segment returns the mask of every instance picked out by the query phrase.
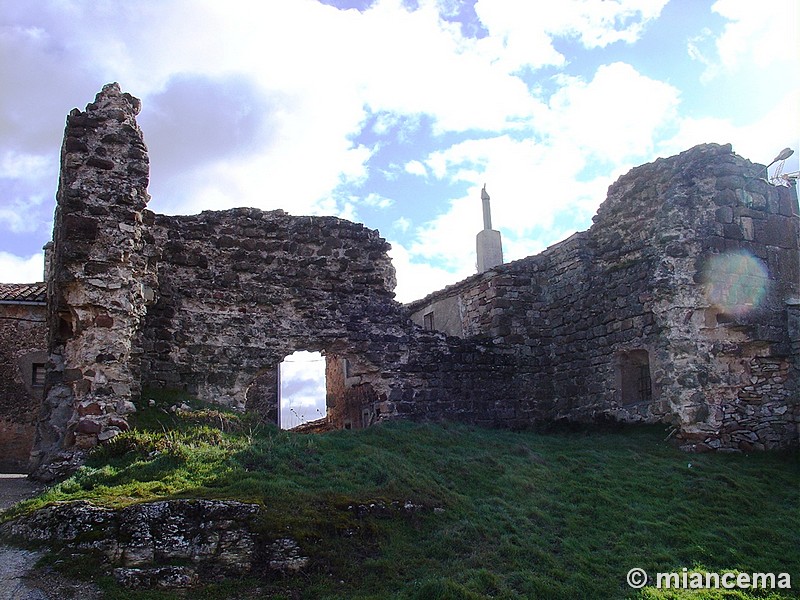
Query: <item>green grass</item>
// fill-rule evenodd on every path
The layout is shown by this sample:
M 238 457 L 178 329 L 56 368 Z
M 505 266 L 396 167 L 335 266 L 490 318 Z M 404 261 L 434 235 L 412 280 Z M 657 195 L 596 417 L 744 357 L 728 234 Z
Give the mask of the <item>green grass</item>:
M 533 598 L 742 599 L 799 597 L 789 592 L 676 592 L 649 588 L 639 592 L 628 587 L 624 576 L 634 566 L 651 573 L 691 571 L 790 572 L 794 589 L 800 588 L 800 463 L 796 453 L 716 454 L 686 455 L 664 441 L 661 428 L 638 428 L 614 432 L 556 433 L 515 432 L 445 424 L 426 425 L 398 422 L 362 430 L 303 436 L 249 423 L 244 419 L 205 408 L 180 417 L 163 410 L 169 401 L 163 400 L 139 413 L 139 428 L 118 437 L 96 453 L 76 475 L 16 509 L 16 515 L 54 501 L 84 499 L 111 506 L 171 497 L 227 498 L 260 503 L 264 508 L 260 526 L 266 536 L 292 536 L 312 561 L 303 575 L 257 581 L 235 581 L 191 593 L 198 598 L 377 598 L 414 599 Z M 174 597 L 164 593 L 121 591 L 106 581 L 108 597 L 141 600 Z M 408 500 L 418 508 L 402 508 Z

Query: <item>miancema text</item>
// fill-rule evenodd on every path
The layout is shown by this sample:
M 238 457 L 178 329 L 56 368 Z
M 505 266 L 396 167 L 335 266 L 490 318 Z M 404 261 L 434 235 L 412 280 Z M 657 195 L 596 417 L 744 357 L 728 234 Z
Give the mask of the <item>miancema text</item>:
M 656 573 L 656 587 L 667 589 L 671 588 L 686 589 L 772 589 L 791 589 L 791 578 L 789 573 L 746 573 L 726 572 L 722 573 L 706 572 L 690 572 L 685 567 L 681 573 L 676 572 L 668 573 Z

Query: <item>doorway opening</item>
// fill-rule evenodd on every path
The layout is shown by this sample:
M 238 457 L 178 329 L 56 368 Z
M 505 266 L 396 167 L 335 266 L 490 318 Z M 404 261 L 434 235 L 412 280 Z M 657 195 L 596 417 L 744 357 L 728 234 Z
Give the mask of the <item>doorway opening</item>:
M 619 383 L 620 401 L 623 406 L 651 402 L 653 398 L 649 356 L 648 351 L 641 349 L 637 349 L 622 354 L 619 358 Z
M 297 351 L 285 358 L 281 363 L 279 369 L 279 389 L 278 394 L 279 416 L 279 424 L 282 429 L 292 429 L 309 422 L 320 420 L 327 416 L 326 391 L 325 357 L 319 352 Z

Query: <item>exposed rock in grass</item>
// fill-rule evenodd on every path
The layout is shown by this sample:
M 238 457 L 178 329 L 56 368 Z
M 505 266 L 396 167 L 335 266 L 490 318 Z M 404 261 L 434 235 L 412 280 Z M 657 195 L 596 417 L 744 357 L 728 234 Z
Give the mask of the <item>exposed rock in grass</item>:
M 306 566 L 308 559 L 302 555 L 298 543 L 285 536 L 275 541 L 263 539 L 255 530 L 255 522 L 260 510 L 258 505 L 230 501 L 192 500 L 163 501 L 133 505 L 120 509 L 108 509 L 83 501 L 52 505 L 0 526 L 0 536 L 27 543 L 44 544 L 60 550 L 94 556 L 102 564 L 113 568 L 113 574 L 119 583 L 131 588 L 150 587 L 162 589 L 187 587 L 228 577 L 262 573 L 269 570 L 295 572 Z

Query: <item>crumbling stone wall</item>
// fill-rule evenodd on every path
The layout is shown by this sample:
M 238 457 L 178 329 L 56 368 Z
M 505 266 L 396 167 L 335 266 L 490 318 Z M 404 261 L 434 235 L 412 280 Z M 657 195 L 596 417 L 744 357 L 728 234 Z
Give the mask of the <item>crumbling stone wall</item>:
M 67 119 L 55 222 L 53 255 L 48 293 L 51 370 L 34 453 L 37 477 L 52 478 L 82 459 L 80 452 L 129 428 L 128 416 L 144 388 L 182 389 L 205 400 L 260 412 L 266 419 L 277 413 L 276 365 L 295 350 L 323 351 L 331 360 L 347 360 L 352 370 L 343 387 L 329 389 L 332 426 L 363 425 L 400 415 L 428 418 L 447 416 L 482 422 L 508 422 L 519 417 L 514 409 L 514 351 L 495 352 L 491 344 L 447 338 L 436 332 L 419 332 L 393 297 L 395 278 L 386 243 L 376 231 L 334 217 L 295 217 L 276 210 L 238 209 L 178 217 L 153 214 L 145 209 L 148 159 L 142 136 L 134 119 L 140 103 L 111 83 L 84 112 L 74 110 Z
M 393 298 L 394 270 L 386 253 L 388 244 L 374 232 L 360 225 L 331 217 L 292 217 L 280 211 L 266 212 L 255 209 L 237 209 L 185 217 L 156 216 L 152 228 L 156 245 L 161 251 L 158 264 L 158 297 L 143 326 L 143 380 L 149 386 L 185 389 L 203 399 L 246 409 L 246 391 L 263 372 L 274 372 L 283 359 L 298 349 L 334 353 L 346 349 L 364 354 L 373 329 L 388 330 L 398 322 Z M 262 404 L 267 411 L 277 402 L 277 390 L 266 385 L 261 392 L 267 399 L 248 398 L 251 405 Z M 379 379 L 378 369 L 374 365 L 368 368 Z
M 140 103 L 111 83 L 84 110 L 70 112 L 65 133 L 48 292 L 50 373 L 33 455 L 39 477 L 50 478 L 81 459 L 81 451 L 123 432 L 143 388 L 178 389 L 271 419 L 277 414 L 277 365 L 295 350 L 322 351 L 328 359 L 328 407 L 332 427 L 363 426 L 388 418 L 453 419 L 489 425 L 523 426 L 542 421 L 614 419 L 673 422 L 687 448 L 772 448 L 797 442 L 797 308 L 789 300 L 798 296 L 798 209 L 794 190 L 773 188 L 759 178 L 764 168 L 734 155 L 729 146 L 706 145 L 635 169 L 612 185 L 592 227 L 535 256 L 490 270 L 405 308 L 393 300 L 394 274 L 386 243 L 376 231 L 334 217 L 300 217 L 254 209 L 237 209 L 186 216 L 157 215 L 147 210 L 148 158 L 135 117 Z M 439 306 L 458 316 L 444 323 L 461 337 L 425 330 L 425 314 Z
M 730 147 L 710 144 L 632 170 L 612 185 L 590 228 L 539 254 L 480 274 L 407 306 L 415 322 L 423 325 L 423 315 L 441 307 L 457 298 L 463 337 L 475 336 L 517 346 L 538 364 L 530 401 L 550 407 L 549 419 L 594 420 L 605 417 L 628 421 L 672 421 L 688 449 L 725 448 L 771 448 L 797 443 L 798 407 L 796 374 L 789 366 L 798 359 L 788 334 L 792 298 L 798 297 L 798 211 L 794 189 L 770 186 L 762 178 L 765 169 L 733 154 Z M 647 356 L 649 387 L 637 403 L 623 399 L 623 378 L 634 354 Z
M 493 407 L 498 396 L 501 404 L 517 396 L 507 394 L 515 376 L 513 352 L 499 353 L 493 345 L 448 338 L 436 332 L 423 332 L 414 327 L 394 298 L 395 272 L 387 253 L 389 246 L 376 232 L 358 224 L 331 217 L 293 217 L 280 211 L 266 212 L 255 209 L 237 209 L 185 217 L 155 216 L 151 230 L 159 250 L 157 302 L 147 312 L 142 331 L 142 381 L 145 386 L 183 389 L 203 399 L 243 409 L 256 407 L 270 415 L 276 413 L 278 379 L 272 377 L 282 359 L 298 350 L 322 351 L 328 359 L 328 384 L 329 420 L 334 427 L 360 427 L 398 415 L 436 418 L 447 417 L 494 423 L 519 418 L 514 411 L 498 414 Z M 350 372 L 344 378 L 335 373 L 335 363 L 346 360 Z M 261 399 L 248 394 L 255 383 L 261 383 Z
M 0 306 L 0 447 L 2 451 L 0 458 L 0 472 L 25 472 L 28 467 L 28 462 L 34 439 L 36 422 L 38 415 L 38 405 L 42 398 L 43 387 L 38 387 L 34 379 L 33 367 L 47 362 L 46 345 L 46 319 L 44 303 L 36 301 L 1 301 Z M 23 287 L 42 291 L 44 284 L 35 284 Z M 12 287 L 3 285 L 0 288 Z M 42 293 L 36 293 L 37 298 Z

